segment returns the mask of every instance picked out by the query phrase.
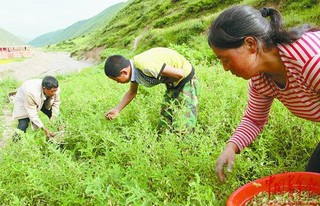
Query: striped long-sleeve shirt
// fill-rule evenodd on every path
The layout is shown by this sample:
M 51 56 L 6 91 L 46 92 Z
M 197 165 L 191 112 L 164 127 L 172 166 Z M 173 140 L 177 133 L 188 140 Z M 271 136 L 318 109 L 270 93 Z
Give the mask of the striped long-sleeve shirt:
M 249 85 L 249 95 L 247 108 L 243 117 L 235 132 L 229 141 L 235 143 L 238 147 L 241 150 L 250 144 L 260 133 L 268 119 L 271 106 L 274 98 L 278 99 L 291 113 L 301 118 L 317 122 L 320 122 L 320 32 L 311 32 L 305 34 L 298 40 L 291 44 L 281 45 L 277 45 L 280 56 L 285 66 L 287 78 L 286 84 L 284 88 L 279 88 L 272 79 L 268 75 L 261 73 L 251 78 Z

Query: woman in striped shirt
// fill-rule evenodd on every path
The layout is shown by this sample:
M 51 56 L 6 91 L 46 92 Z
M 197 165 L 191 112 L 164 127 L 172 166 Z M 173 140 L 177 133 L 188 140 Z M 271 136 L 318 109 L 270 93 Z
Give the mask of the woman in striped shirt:
M 301 118 L 317 122 L 320 120 L 320 30 L 306 25 L 292 30 L 285 30 L 282 26 L 282 18 L 279 12 L 272 8 L 265 8 L 258 10 L 248 6 L 238 5 L 229 8 L 221 13 L 211 25 L 208 38 L 208 42 L 213 51 L 223 64 L 224 69 L 239 77 L 246 79 L 250 79 L 248 106 L 242 119 L 235 132 L 228 142 L 224 150 L 218 158 L 216 164 L 216 172 L 218 177 L 221 182 L 225 181 L 224 166 L 227 166 L 228 171 L 231 171 L 235 159 L 235 155 L 250 144 L 260 133 L 267 120 L 272 102 L 276 98 L 289 109 L 291 113 Z M 320 144 L 318 144 L 309 161 L 306 167 L 306 171 L 320 172 Z M 270 16 L 270 21 L 266 18 Z

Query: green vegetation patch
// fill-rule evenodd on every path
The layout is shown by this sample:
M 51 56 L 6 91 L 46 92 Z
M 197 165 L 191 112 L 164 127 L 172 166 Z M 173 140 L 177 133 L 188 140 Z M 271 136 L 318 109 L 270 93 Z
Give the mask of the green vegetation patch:
M 0 64 L 5 64 L 13 62 L 21 62 L 25 60 L 25 58 L 13 58 L 9 59 L 0 59 Z
M 46 141 L 42 131 L 32 132 L 30 128 L 18 143 L 9 143 L 0 150 L 1 166 L 0 182 L 1 186 L 0 197 L 4 205 L 173 205 L 224 205 L 229 195 L 240 186 L 263 176 L 288 171 L 302 171 L 312 151 L 319 140 L 320 132 L 316 124 L 296 118 L 292 115 L 277 101 L 273 106 L 269 122 L 264 131 L 253 144 L 238 156 L 233 172 L 229 174 L 227 183 L 222 185 L 218 181 L 214 171 L 215 161 L 240 120 L 246 106 L 248 83 L 223 71 L 219 62 L 210 65 L 194 64 L 201 86 L 199 105 L 198 125 L 194 134 L 182 138 L 168 132 L 159 136 L 155 130 L 160 114 L 160 105 L 165 86 L 150 88 L 140 87 L 137 98 L 123 110 L 119 117 L 109 122 L 104 117 L 104 112 L 116 105 L 127 90 L 129 85 L 118 84 L 105 76 L 101 65 L 83 71 L 77 74 L 58 77 L 62 90 L 60 123 L 63 127 L 64 145 L 57 145 Z M 50 125 L 48 119 L 44 116 L 40 116 L 52 131 L 57 131 L 57 124 Z M 186 55 L 191 55 L 186 47 L 171 45 Z M 15 88 L 15 82 L 7 81 L 0 88 Z M 10 103 L 3 101 L 3 108 Z

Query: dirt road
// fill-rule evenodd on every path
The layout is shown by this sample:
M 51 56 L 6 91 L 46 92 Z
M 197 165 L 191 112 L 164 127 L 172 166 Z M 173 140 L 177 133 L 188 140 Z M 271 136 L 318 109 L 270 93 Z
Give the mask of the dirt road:
M 22 62 L 14 62 L 6 64 L 0 64 L 0 80 L 6 77 L 11 77 L 18 80 L 23 81 L 32 78 L 40 78 L 46 75 L 65 74 L 72 72 L 80 71 L 82 69 L 88 67 L 93 66 L 93 64 L 85 62 L 80 61 L 70 58 L 70 54 L 65 52 L 54 52 L 32 51 L 31 57 L 27 59 Z

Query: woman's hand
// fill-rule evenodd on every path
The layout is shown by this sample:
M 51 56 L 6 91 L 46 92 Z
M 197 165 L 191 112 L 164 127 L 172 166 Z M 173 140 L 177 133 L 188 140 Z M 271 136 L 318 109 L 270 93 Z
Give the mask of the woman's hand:
M 225 182 L 226 180 L 226 175 L 224 171 L 224 166 L 227 165 L 227 171 L 230 172 L 232 171 L 233 166 L 235 159 L 236 153 L 238 152 L 238 148 L 234 143 L 230 142 L 226 145 L 226 146 L 224 150 L 218 158 L 216 162 L 215 170 L 217 175 L 220 182 Z

